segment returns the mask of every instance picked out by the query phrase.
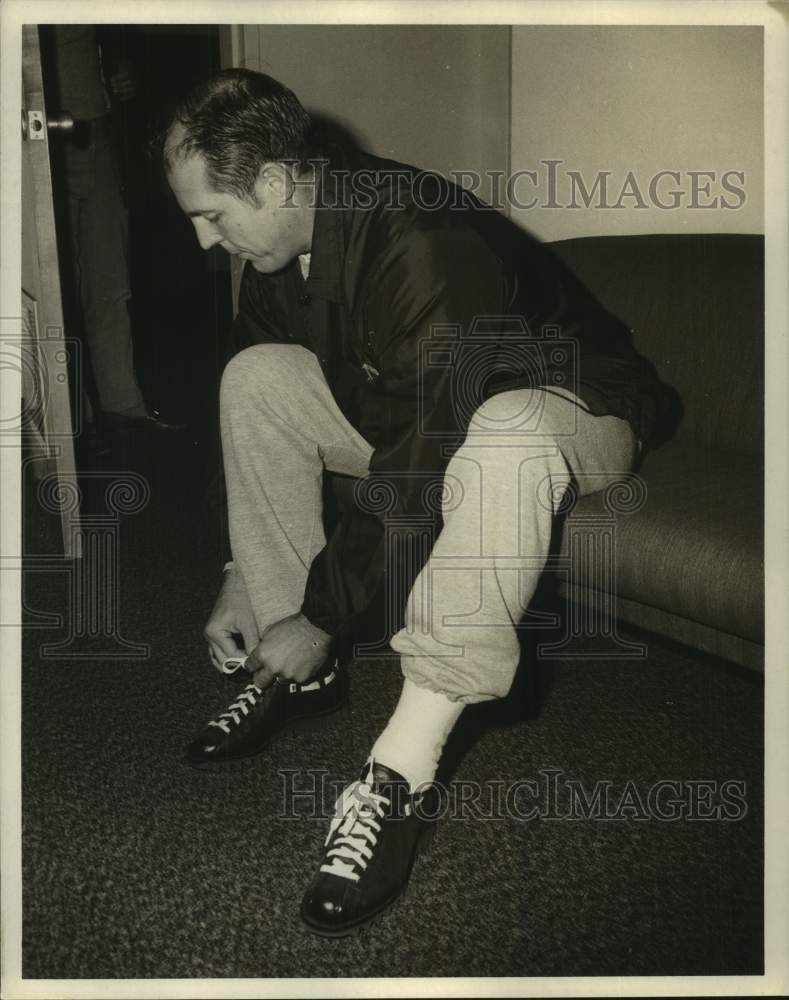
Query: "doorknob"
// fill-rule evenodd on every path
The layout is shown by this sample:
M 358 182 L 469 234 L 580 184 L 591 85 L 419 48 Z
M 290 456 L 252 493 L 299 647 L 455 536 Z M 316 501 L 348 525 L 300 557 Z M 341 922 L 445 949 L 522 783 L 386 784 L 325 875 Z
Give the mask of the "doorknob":
M 74 128 L 74 119 L 70 112 L 64 112 L 47 118 L 42 111 L 35 110 L 22 113 L 22 132 L 23 138 L 33 140 L 44 140 L 44 125 L 50 131 L 61 134 L 67 134 L 72 132 Z
M 50 132 L 55 132 L 60 134 L 73 132 L 74 126 L 74 118 L 70 112 L 66 111 L 47 118 L 47 127 Z

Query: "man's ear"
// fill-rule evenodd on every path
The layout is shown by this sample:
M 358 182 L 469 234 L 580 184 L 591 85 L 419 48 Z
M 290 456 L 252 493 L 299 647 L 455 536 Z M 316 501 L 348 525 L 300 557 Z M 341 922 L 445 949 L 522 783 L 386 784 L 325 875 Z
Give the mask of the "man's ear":
M 273 198 L 273 204 L 283 205 L 292 199 L 295 187 L 289 166 L 285 163 L 271 162 L 263 165 L 260 170 L 256 184 L 256 191 L 259 201 L 263 202 Z

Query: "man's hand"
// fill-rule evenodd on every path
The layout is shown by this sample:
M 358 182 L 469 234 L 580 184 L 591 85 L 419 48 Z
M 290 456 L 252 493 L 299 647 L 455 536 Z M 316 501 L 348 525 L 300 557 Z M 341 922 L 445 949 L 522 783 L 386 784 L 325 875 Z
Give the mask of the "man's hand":
M 262 688 L 268 687 L 277 676 L 285 680 L 302 683 L 308 680 L 325 660 L 328 654 L 331 636 L 315 626 L 300 613 L 285 618 L 266 629 L 259 643 L 246 662 L 245 668 L 254 674 L 255 683 Z
M 211 661 L 216 668 L 221 671 L 223 661 L 229 657 L 245 656 L 246 650 L 238 645 L 235 637 L 243 632 L 243 615 L 248 612 L 248 600 L 242 579 L 236 570 L 231 569 L 225 576 L 222 587 L 204 630 L 204 636 L 208 641 Z

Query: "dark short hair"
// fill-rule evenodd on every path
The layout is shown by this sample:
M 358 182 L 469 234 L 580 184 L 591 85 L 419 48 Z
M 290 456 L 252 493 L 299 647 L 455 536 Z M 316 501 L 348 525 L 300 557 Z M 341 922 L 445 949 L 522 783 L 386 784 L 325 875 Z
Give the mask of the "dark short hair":
M 162 130 L 159 142 L 166 170 L 179 158 L 199 153 L 205 160 L 209 180 L 214 190 L 255 202 L 254 188 L 262 166 L 269 162 L 292 162 L 299 171 L 306 169 L 308 160 L 319 156 L 311 119 L 293 92 L 270 76 L 246 69 L 236 68 L 223 71 L 196 86 L 176 104 Z M 178 123 L 185 129 L 178 144 L 169 144 L 166 137 Z

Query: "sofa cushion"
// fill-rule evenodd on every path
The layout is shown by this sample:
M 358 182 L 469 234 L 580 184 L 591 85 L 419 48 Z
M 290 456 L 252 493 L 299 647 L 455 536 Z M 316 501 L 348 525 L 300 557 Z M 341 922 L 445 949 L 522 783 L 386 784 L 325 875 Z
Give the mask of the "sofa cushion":
M 764 642 L 763 519 L 763 471 L 761 461 L 744 455 L 684 447 L 672 443 L 648 455 L 639 473 L 646 486 L 646 501 L 634 513 L 617 513 L 615 537 L 616 593 L 620 596 L 756 642 Z M 602 493 L 582 498 L 569 518 L 601 510 Z M 580 569 L 576 584 L 594 588 L 596 584 L 594 565 Z M 569 523 L 564 523 L 561 554 L 568 555 Z
M 635 348 L 651 362 L 664 382 L 676 389 L 682 413 L 673 438 L 686 445 L 759 455 L 762 451 L 764 398 L 763 353 L 764 329 L 764 245 L 761 235 L 659 235 L 578 238 L 550 245 L 609 310 L 622 319 L 634 332 Z

